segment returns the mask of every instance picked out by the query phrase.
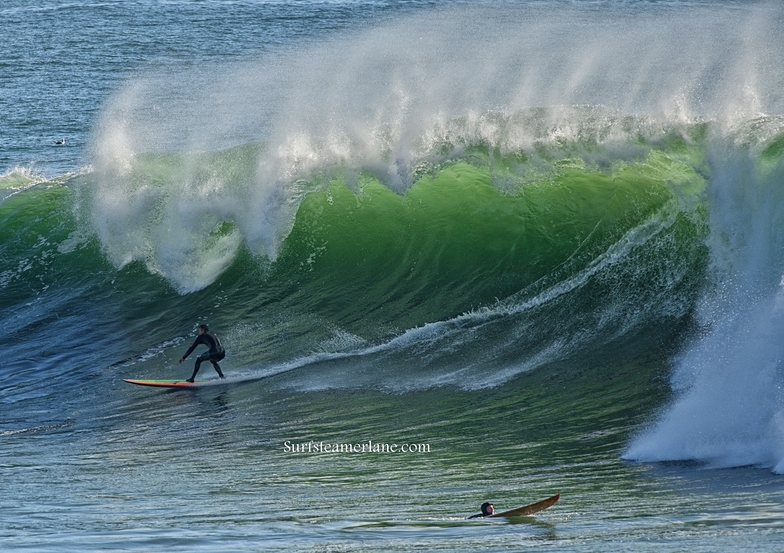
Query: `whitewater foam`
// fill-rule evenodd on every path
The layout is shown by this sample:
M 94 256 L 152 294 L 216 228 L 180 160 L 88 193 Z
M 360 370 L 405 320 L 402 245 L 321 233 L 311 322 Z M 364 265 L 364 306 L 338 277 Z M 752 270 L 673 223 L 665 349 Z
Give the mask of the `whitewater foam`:
M 774 137 L 763 133 L 761 143 L 737 149 L 737 139 L 730 139 L 733 149 L 720 151 L 713 156 L 714 178 L 710 189 L 711 223 L 712 286 L 707 289 L 699 305 L 698 315 L 705 331 L 676 361 L 672 377 L 672 385 L 677 397 L 656 422 L 633 441 L 624 455 L 628 459 L 647 461 L 697 459 L 713 466 L 760 465 L 784 472 L 784 342 L 781 338 L 784 333 L 784 238 L 782 214 L 784 207 L 784 163 L 780 156 L 773 167 L 761 163 L 757 153 Z M 745 129 L 739 132 L 746 141 L 748 135 Z

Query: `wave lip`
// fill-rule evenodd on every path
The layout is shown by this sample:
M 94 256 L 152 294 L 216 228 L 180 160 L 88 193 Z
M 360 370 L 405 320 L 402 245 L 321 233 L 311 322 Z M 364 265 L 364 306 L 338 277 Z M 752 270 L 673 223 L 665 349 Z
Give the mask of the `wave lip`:
M 648 137 L 635 118 L 649 117 L 651 130 L 706 118 L 728 124 L 782 108 L 780 73 L 772 71 L 784 50 L 777 25 L 781 9 L 713 10 L 690 8 L 674 16 L 666 11 L 644 11 L 620 25 L 601 10 L 549 11 L 508 6 L 490 9 L 445 9 L 379 25 L 317 46 L 275 53 L 245 62 L 138 75 L 128 80 L 106 104 L 91 140 L 96 177 L 92 222 L 108 257 L 118 267 L 137 260 L 168 279 L 183 294 L 204 288 L 226 269 L 241 246 L 274 260 L 291 229 L 298 206 L 317 172 L 327 175 L 335 166 L 356 174 L 370 172 L 399 195 L 417 183 L 421 167 L 442 162 L 441 150 L 481 144 L 506 154 L 571 142 L 600 145 L 615 141 L 631 152 L 637 134 Z

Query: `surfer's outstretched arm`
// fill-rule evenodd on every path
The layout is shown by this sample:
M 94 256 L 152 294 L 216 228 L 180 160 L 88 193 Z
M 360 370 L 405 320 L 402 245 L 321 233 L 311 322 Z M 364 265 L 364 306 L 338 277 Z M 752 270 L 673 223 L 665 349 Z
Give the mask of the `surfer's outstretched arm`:
M 204 336 L 200 334 L 191 345 L 183 356 L 179 359 L 179 363 L 182 363 L 193 351 L 197 346 L 205 342 L 203 337 Z

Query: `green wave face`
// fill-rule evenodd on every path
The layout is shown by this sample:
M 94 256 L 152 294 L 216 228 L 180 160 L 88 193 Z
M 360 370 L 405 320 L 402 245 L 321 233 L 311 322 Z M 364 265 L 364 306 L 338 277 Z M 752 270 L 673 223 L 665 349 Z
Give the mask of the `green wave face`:
M 80 279 L 83 269 L 90 269 L 68 261 L 68 254 L 80 247 L 80 242 L 73 217 L 69 208 L 70 194 L 68 189 L 61 186 L 40 185 L 9 197 L 0 205 L 0 286 L 3 291 L 0 305 L 11 306 L 42 293 L 51 287 L 62 287 L 67 289 L 76 280 Z
M 51 288 L 67 291 L 68 302 L 96 303 L 145 334 L 204 317 L 233 333 L 237 362 L 253 365 L 301 358 L 304 352 L 366 356 L 376 376 L 380 366 L 407 366 L 389 381 L 406 382 L 414 371 L 426 382 L 456 383 L 468 387 L 492 385 L 525 370 L 685 318 L 694 305 L 708 262 L 706 212 L 701 199 L 706 186 L 705 127 L 697 126 L 673 131 L 655 141 L 636 139 L 612 148 L 590 140 L 506 152 L 483 144 L 441 144 L 412 169 L 413 183 L 402 192 L 394 191 L 384 172 L 337 163 L 285 185 L 288 200 L 272 202 L 293 214 L 287 223 L 279 212 L 239 216 L 254 201 L 263 146 L 250 145 L 223 151 L 185 154 L 143 154 L 124 175 L 87 174 L 61 185 L 37 185 L 2 203 L 4 241 L 3 286 L 22 297 L 35 297 Z M 256 242 L 274 243 L 276 231 L 281 237 L 274 258 L 260 253 Z
M 695 249 L 699 251 L 704 221 L 698 209 L 683 210 L 676 195 L 701 191 L 706 181 L 692 167 L 658 150 L 638 161 L 617 163 L 605 170 L 589 167 L 581 160 L 563 160 L 550 172 L 504 193 L 493 185 L 493 179 L 515 177 L 509 170 L 457 161 L 422 178 L 401 197 L 372 177 L 361 177 L 354 192 L 341 180 L 332 180 L 327 190 L 310 193 L 300 205 L 294 226 L 275 265 L 275 277 L 296 283 L 293 292 L 304 304 L 343 327 L 360 329 L 372 320 L 372 327 L 406 329 L 432 321 L 444 320 L 507 300 L 520 302 L 585 272 L 613 247 L 626 240 L 640 239 L 622 255 L 635 258 L 632 274 L 625 275 L 627 289 L 615 291 L 630 300 L 661 283 L 652 281 L 661 263 L 672 265 L 673 279 L 693 278 Z M 655 227 L 645 239 L 627 236 L 645 225 Z M 627 258 L 609 263 L 620 267 L 631 262 Z M 651 259 L 652 248 L 666 257 Z

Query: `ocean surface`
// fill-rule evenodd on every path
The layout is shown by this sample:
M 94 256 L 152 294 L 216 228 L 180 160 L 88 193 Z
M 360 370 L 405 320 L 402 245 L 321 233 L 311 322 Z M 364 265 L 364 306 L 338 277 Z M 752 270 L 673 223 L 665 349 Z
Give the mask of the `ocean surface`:
M 5 0 L 0 5 L 0 394 L 0 551 L 378 551 L 781 552 L 784 534 L 784 9 L 779 2 L 630 0 L 515 1 Z M 178 364 L 201 323 L 207 323 L 227 347 L 223 382 L 207 363 L 198 374 L 205 386 L 171 391 L 127 385 L 123 378 L 182 379 L 190 375 L 196 354 Z M 486 500 L 505 511 L 558 493 L 560 502 L 531 518 L 466 520 Z

